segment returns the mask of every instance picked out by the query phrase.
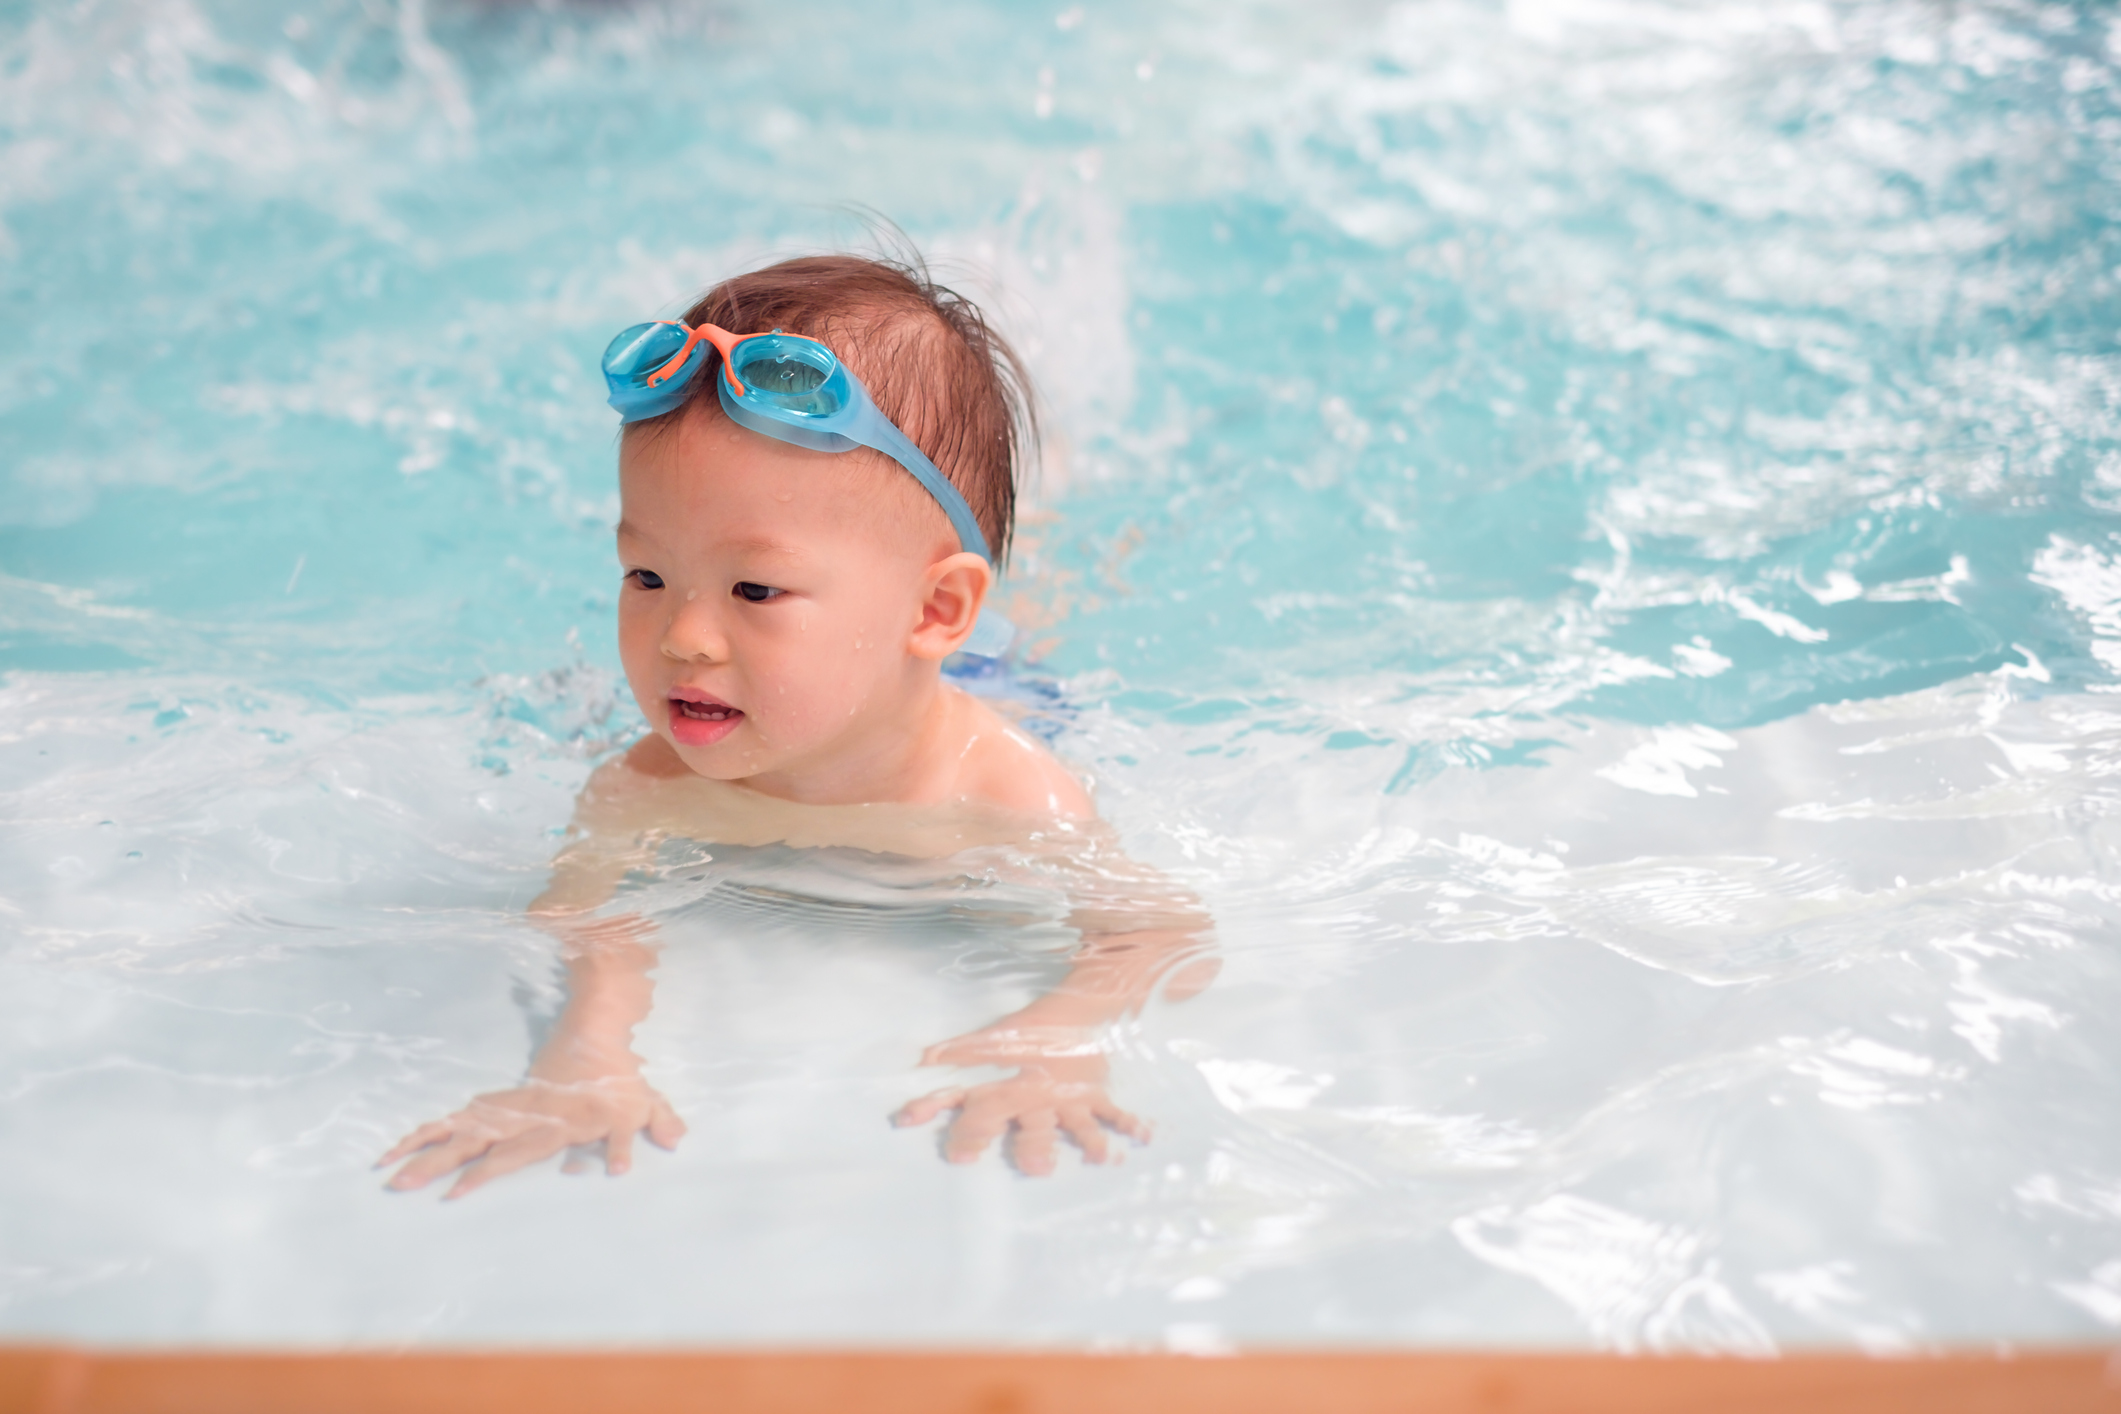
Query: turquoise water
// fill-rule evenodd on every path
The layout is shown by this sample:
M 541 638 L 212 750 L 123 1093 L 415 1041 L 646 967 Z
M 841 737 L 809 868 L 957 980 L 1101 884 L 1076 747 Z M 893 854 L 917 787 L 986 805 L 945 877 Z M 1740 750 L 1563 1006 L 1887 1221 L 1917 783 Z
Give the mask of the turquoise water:
M 2121 755 L 2121 31 L 2107 6 L 1904 3 L 1174 4 L 811 6 L 804 24 L 751 5 L 152 4 L 0 5 L 0 829 L 0 1127 L 0 1328 L 14 1334 L 169 1340 L 920 1339 L 1172 1345 L 1318 1340 L 1729 1349 L 2107 1338 L 2121 1320 L 2121 1084 L 2114 763 Z M 1219 918 L 1224 980 L 1114 1036 L 1122 1099 L 1159 1121 L 1159 1139 L 1118 1171 L 954 1171 L 880 1117 L 931 1083 L 919 1047 L 1010 1007 L 1053 968 L 1047 932 L 950 913 L 955 877 L 841 858 L 745 858 L 663 880 L 664 994 L 642 1045 L 694 1136 L 618 1185 L 533 1172 L 457 1208 L 380 1194 L 366 1163 L 401 1131 L 516 1073 L 556 997 L 550 942 L 516 922 L 588 766 L 639 727 L 614 675 L 612 429 L 593 363 L 609 334 L 749 262 L 862 238 L 861 205 L 895 219 L 1014 333 L 1042 382 L 1050 437 L 1010 588 L 1031 642 L 1018 674 L 1061 693 L 1057 748 L 1089 770 L 1131 849 L 1197 888 Z M 920 902 L 883 925 L 848 912 L 883 887 Z M 739 904 L 755 873 L 815 907 Z

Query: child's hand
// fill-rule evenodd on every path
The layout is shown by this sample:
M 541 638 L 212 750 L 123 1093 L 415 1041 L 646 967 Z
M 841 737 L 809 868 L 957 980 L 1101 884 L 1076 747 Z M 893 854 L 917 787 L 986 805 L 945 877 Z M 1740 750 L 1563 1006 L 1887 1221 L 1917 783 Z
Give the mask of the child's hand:
M 462 1167 L 463 1171 L 444 1197 L 455 1199 L 486 1183 L 572 1146 L 604 1142 L 607 1172 L 615 1177 L 629 1170 L 634 1135 L 645 1129 L 650 1139 L 664 1149 L 673 1148 L 687 1129 L 668 1102 L 637 1075 L 621 1074 L 564 1082 L 534 1078 L 513 1089 L 478 1096 L 462 1111 L 413 1131 L 378 1161 L 379 1168 L 414 1155 L 387 1183 L 392 1190 L 415 1190 Z
M 1027 1176 L 1045 1176 L 1055 1168 L 1059 1136 L 1064 1133 L 1080 1148 L 1087 1162 L 1104 1163 L 1110 1151 L 1105 1126 L 1144 1144 L 1149 1140 L 1148 1126 L 1114 1104 L 1107 1093 L 1105 1060 L 1103 1055 L 1050 1055 L 1027 1064 L 1012 1078 L 965 1087 L 945 1088 L 907 1104 L 892 1119 L 899 1126 L 919 1126 L 952 1109 L 958 1112 L 944 1140 L 944 1156 L 951 1163 L 974 1163 L 990 1144 L 1014 1130 L 1011 1154 L 1016 1167 Z M 932 1059 L 958 1043 L 932 1049 L 927 1063 L 979 1064 L 978 1060 Z

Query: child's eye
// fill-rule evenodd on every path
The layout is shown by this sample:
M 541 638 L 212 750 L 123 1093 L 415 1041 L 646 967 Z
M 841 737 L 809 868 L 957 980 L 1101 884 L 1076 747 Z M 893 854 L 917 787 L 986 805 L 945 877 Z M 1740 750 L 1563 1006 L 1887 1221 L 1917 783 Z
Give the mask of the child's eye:
M 652 571 L 644 569 L 636 569 L 629 572 L 625 578 L 636 582 L 641 589 L 654 590 L 664 587 L 664 581 L 659 575 Z
M 733 593 L 748 602 L 757 603 L 764 603 L 781 596 L 785 591 L 754 582 L 738 582 L 733 587 Z

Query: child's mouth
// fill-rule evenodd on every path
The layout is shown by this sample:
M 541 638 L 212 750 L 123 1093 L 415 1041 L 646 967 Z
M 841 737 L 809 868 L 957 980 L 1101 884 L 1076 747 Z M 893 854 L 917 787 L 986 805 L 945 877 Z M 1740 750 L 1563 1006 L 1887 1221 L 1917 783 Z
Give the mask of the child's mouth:
M 671 733 L 679 744 L 697 746 L 710 745 L 728 735 L 745 716 L 741 710 L 704 694 L 688 694 L 683 696 L 673 693 L 669 699 Z

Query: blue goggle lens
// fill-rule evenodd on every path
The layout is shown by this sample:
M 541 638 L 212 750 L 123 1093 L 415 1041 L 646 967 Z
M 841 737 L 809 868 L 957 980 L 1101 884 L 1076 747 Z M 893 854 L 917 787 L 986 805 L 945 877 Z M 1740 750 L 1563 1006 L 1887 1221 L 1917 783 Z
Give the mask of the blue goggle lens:
M 747 340 L 735 349 L 736 379 L 744 386 L 747 397 L 801 415 L 823 417 L 838 412 L 844 402 L 833 379 L 838 364 L 829 351 L 811 341 L 765 336 Z
M 603 358 L 603 369 L 607 376 L 632 381 L 644 379 L 677 353 L 688 337 L 683 329 L 669 323 L 646 323 L 623 330 L 608 346 Z
M 741 381 L 781 398 L 806 396 L 816 391 L 826 380 L 827 374 L 805 362 L 787 357 L 747 361 L 740 370 Z

